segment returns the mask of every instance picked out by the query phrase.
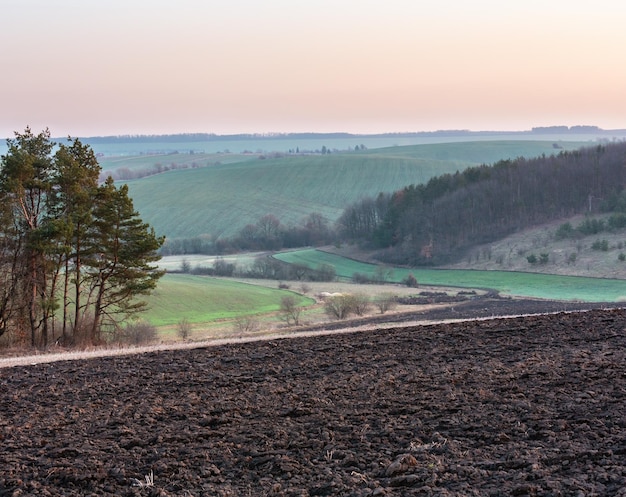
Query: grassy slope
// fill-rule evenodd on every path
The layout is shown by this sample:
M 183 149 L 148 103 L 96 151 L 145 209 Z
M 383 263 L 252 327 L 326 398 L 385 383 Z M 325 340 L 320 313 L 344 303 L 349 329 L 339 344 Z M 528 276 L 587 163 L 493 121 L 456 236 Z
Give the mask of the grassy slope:
M 495 242 L 472 248 L 463 259 L 447 267 L 457 269 L 492 270 L 518 271 L 620 279 L 626 279 L 626 262 L 618 260 L 620 254 L 626 255 L 626 230 L 606 231 L 593 235 L 557 240 L 555 234 L 561 224 L 568 220 L 574 228 L 583 222 L 585 216 L 581 215 L 547 224 L 519 232 Z M 530 264 L 526 258 L 532 254 L 537 255 L 548 254 L 548 262 L 544 264 Z M 593 250 L 592 245 L 598 240 L 608 240 L 609 251 Z M 593 216 L 598 219 L 603 216 Z
M 446 173 L 452 173 L 470 166 L 523 155 L 532 156 L 556 152 L 551 142 L 521 141 L 503 141 L 499 142 L 473 142 L 397 147 L 323 156 L 313 155 L 230 163 L 197 169 L 173 171 L 129 182 L 130 194 L 143 219 L 155 227 L 158 234 L 174 238 L 182 238 L 209 234 L 230 236 L 247 224 L 254 223 L 264 214 L 274 214 L 285 224 L 297 223 L 305 216 L 313 212 L 321 213 L 332 222 L 339 216 L 346 205 L 367 195 L 374 196 L 381 192 L 391 192 L 407 185 L 427 182 L 431 177 Z M 576 148 L 580 143 L 562 143 L 563 148 Z
M 146 299 L 151 309 L 141 316 L 156 326 L 173 325 L 186 318 L 190 323 L 206 323 L 222 319 L 279 311 L 282 296 L 295 295 L 300 305 L 311 304 L 313 300 L 288 291 L 236 282 L 229 280 L 187 275 L 170 275 L 162 278 L 155 293 Z
M 393 281 L 400 281 L 410 273 L 414 275 L 420 284 L 495 289 L 505 294 L 512 295 L 561 300 L 576 300 L 594 302 L 620 301 L 626 299 L 626 281 L 617 279 L 605 279 L 519 272 L 430 269 L 405 269 L 395 268 L 393 274 Z M 322 263 L 334 265 L 339 277 L 350 279 L 355 272 L 373 275 L 377 266 L 313 249 L 307 249 L 276 254 L 277 258 L 284 262 L 306 264 L 313 268 Z
M 151 170 L 157 165 L 168 166 L 175 165 L 180 168 L 185 166 L 190 168 L 195 167 L 205 167 L 214 165 L 217 163 L 227 164 L 225 163 L 243 162 L 257 158 L 251 155 L 235 154 L 215 154 L 199 153 L 197 154 L 151 154 L 127 156 L 110 156 L 98 160 L 103 172 L 113 173 L 118 169 L 125 168 L 132 171 L 141 170 Z

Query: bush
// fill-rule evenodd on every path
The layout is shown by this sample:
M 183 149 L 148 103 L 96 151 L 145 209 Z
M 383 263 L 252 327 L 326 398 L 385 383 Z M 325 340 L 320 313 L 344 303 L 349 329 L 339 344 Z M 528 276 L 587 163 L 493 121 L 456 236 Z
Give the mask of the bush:
M 156 341 L 158 333 L 155 326 L 145 321 L 139 321 L 130 323 L 122 330 L 122 342 L 132 345 L 144 345 Z
M 419 287 L 418 286 L 418 282 L 414 275 L 412 273 L 408 273 L 410 274 L 401 282 L 404 284 L 408 287 L 415 288 Z
M 359 316 L 362 316 L 368 312 L 371 306 L 370 300 L 368 296 L 364 294 L 353 294 L 351 300 L 351 305 L 352 311 Z
M 528 263 L 532 264 L 536 264 L 538 261 L 537 257 L 534 253 L 530 255 L 526 258 L 528 262 Z
M 324 305 L 324 309 L 327 315 L 332 318 L 341 319 L 345 319 L 352 311 L 352 307 L 351 296 L 347 295 L 336 295 L 332 296 L 326 300 Z
M 581 233 L 585 235 L 597 234 L 605 230 L 605 221 L 596 219 L 592 219 L 586 218 L 576 229 Z
M 593 243 L 591 248 L 594 250 L 604 251 L 608 251 L 609 249 L 609 245 L 607 239 L 602 239 L 604 240 L 597 240 Z
M 225 261 L 221 256 L 215 259 L 213 267 L 213 274 L 217 276 L 228 277 L 232 277 L 232 276 L 236 269 L 236 265 L 233 263 L 229 263 Z
M 294 324 L 292 325 L 298 326 L 300 322 L 300 316 L 302 311 L 302 307 L 298 306 L 295 297 L 291 295 L 281 297 L 280 312 L 281 320 L 285 321 L 288 326 Z
M 369 276 L 363 273 L 355 272 L 352 276 L 352 282 L 358 284 L 368 284 L 372 282 L 372 281 Z
M 188 339 L 191 333 L 191 325 L 187 319 L 183 318 L 178 324 L 178 328 L 177 331 L 178 335 L 181 339 L 186 340 Z
M 180 271 L 183 273 L 187 274 L 191 272 L 191 266 L 188 260 L 187 259 L 183 259 L 181 262 L 181 266 Z
M 625 255 L 622 251 L 618 256 L 618 260 L 621 262 L 622 262 L 626 261 L 626 253 Z
M 234 330 L 239 333 L 250 332 L 257 330 L 259 326 L 258 319 L 254 316 L 240 316 L 235 319 L 234 326 Z
M 555 234 L 555 238 L 558 240 L 574 237 L 575 231 L 570 222 L 565 223 L 560 225 Z
M 381 314 L 383 314 L 388 311 L 393 310 L 397 305 L 397 301 L 395 295 L 389 293 L 385 293 L 377 296 L 374 300 L 374 304 L 378 309 Z

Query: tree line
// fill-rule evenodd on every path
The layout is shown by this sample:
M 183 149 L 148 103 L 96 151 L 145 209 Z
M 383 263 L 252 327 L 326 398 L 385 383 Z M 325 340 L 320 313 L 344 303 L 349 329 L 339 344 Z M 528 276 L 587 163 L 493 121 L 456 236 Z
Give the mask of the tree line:
M 135 210 L 126 185 L 118 188 L 111 177 L 99 184 L 100 167 L 93 151 L 79 140 L 68 138 L 68 144 L 54 144 L 47 129 L 36 135 L 27 127 L 24 133 L 15 133 L 15 138 L 7 140 L 8 151 L 0 160 L 0 335 L 8 336 L 12 343 L 28 343 L 32 346 L 45 346 L 55 339 L 70 345 L 79 341 L 97 344 L 104 340 L 103 332 L 119 327 L 120 323 L 144 309 L 146 304 L 138 297 L 150 293 L 163 273 L 152 264 L 160 258 L 157 252 L 165 239 L 156 236 L 153 229 L 141 219 Z
M 248 251 L 256 251 L 265 250 L 270 251 L 307 246 L 318 246 L 334 243 L 336 239 L 336 234 L 329 220 L 319 213 L 312 213 L 307 216 L 297 225 L 284 225 L 274 214 L 266 214 L 260 217 L 257 222 L 248 224 L 232 237 L 222 237 L 200 236 L 191 238 L 167 239 L 161 250 L 162 255 L 174 255 L 195 254 L 218 255 Z
M 568 152 L 564 151 L 556 155 L 500 161 L 491 166 L 483 165 L 452 174 L 435 177 L 425 184 L 411 185 L 392 193 L 381 193 L 375 198 L 363 199 L 347 207 L 337 222 L 337 229 L 342 239 L 362 243 L 379 250 L 378 258 L 389 263 L 414 265 L 443 263 L 461 255 L 473 245 L 491 242 L 523 229 L 584 212 L 591 213 L 614 210 L 626 203 L 626 196 L 623 192 L 626 181 L 626 142 L 617 142 Z

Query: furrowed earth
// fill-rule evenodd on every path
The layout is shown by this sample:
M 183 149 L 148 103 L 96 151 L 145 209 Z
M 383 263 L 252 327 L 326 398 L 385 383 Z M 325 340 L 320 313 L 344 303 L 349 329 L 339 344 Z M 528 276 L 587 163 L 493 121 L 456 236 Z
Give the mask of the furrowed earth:
M 33 365 L 0 369 L 0 496 L 235 496 L 520 495 L 555 496 L 626 495 L 626 310 L 598 309 L 589 311 L 400 327 L 313 337 L 303 337 Z

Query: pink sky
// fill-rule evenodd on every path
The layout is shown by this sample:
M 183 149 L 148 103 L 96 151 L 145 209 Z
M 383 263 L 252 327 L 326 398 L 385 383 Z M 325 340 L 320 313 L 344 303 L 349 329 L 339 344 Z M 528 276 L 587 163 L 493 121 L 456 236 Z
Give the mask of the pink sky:
M 109 0 L 105 3 L 80 0 L 4 0 L 0 17 L 0 56 L 2 103 L 0 114 L 0 136 L 9 136 L 29 125 L 36 131 L 49 127 L 54 136 L 204 132 L 224 134 L 244 132 L 341 131 L 361 133 L 447 129 L 520 130 L 535 126 L 591 124 L 607 129 L 626 128 L 626 68 L 623 51 L 626 46 L 626 3 L 621 0 L 518 1 L 466 0 L 199 0 Z

